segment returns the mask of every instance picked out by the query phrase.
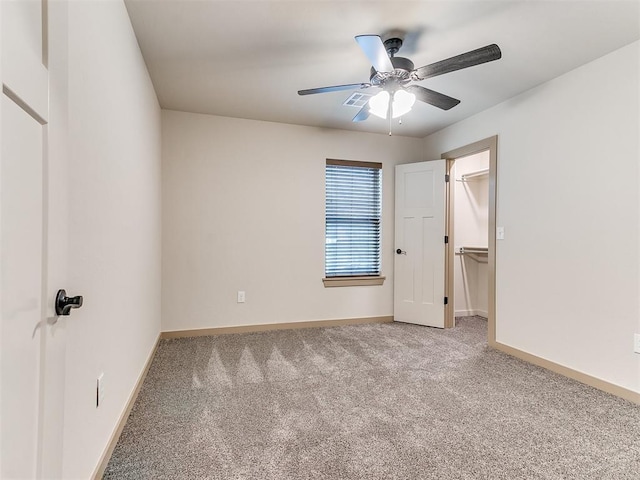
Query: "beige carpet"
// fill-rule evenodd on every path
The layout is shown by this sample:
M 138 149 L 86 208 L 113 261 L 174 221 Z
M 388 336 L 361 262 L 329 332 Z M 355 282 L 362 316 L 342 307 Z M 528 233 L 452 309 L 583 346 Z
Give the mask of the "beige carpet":
M 382 324 L 233 335 L 162 341 L 137 401 L 105 473 L 107 479 L 578 479 L 640 479 L 640 407 L 486 348 L 486 322 L 476 317 L 462 318 L 455 329 L 441 330 L 402 324 Z

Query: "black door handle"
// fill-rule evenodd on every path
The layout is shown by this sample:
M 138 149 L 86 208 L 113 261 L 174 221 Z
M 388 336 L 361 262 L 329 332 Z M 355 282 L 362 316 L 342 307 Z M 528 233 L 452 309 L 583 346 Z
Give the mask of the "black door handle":
M 57 293 L 55 302 L 55 306 L 56 314 L 66 316 L 70 315 L 71 308 L 78 308 L 82 306 L 83 302 L 83 296 L 67 297 L 65 289 L 60 289 Z
M 406 255 L 406 251 L 404 251 L 399 248 L 396 251 L 396 252 L 398 255 L 402 254 Z

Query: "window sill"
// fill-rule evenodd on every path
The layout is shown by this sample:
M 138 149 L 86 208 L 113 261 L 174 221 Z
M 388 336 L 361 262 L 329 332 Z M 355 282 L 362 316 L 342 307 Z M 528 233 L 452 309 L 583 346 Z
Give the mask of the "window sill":
M 323 278 L 323 282 L 325 287 L 335 287 L 358 286 L 367 286 L 382 285 L 385 280 L 385 276 L 361 276 L 359 277 L 337 277 Z

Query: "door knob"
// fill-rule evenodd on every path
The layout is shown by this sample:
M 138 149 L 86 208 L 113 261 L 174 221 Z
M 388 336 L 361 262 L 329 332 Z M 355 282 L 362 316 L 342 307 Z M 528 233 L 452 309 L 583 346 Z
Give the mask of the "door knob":
M 67 297 L 65 289 L 60 289 L 57 293 L 55 302 L 55 306 L 56 314 L 66 316 L 70 315 L 71 308 L 78 308 L 82 306 L 83 302 L 83 296 Z
M 404 251 L 399 248 L 396 251 L 396 252 L 399 256 L 401 254 L 406 255 L 406 251 Z

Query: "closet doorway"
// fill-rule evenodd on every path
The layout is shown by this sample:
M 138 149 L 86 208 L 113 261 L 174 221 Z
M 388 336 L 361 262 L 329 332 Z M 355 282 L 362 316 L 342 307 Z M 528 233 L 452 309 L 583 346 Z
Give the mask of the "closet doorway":
M 447 160 L 447 171 L 449 175 L 448 203 L 446 224 L 448 240 L 446 251 L 446 287 L 448 302 L 445 311 L 445 327 L 455 327 L 455 317 L 478 315 L 488 319 L 488 345 L 494 344 L 496 337 L 495 299 L 496 195 L 497 135 L 442 154 L 442 158 Z

